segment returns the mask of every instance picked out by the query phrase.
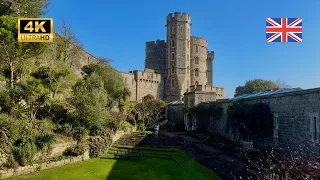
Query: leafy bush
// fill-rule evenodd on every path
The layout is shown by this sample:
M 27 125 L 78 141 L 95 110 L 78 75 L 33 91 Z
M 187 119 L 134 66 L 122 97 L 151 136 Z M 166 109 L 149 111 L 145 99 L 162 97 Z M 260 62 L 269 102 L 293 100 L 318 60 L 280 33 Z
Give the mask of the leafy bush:
M 19 139 L 14 143 L 13 152 L 14 159 L 18 161 L 20 165 L 24 166 L 27 165 L 32 164 L 34 157 L 37 152 L 37 147 L 34 142 L 34 138 L 25 136 Z
M 64 156 L 76 156 L 83 155 L 85 151 L 85 146 L 83 144 L 79 143 L 76 146 L 67 148 L 63 153 Z
M 44 134 L 41 134 L 37 136 L 36 135 L 35 141 L 36 147 L 37 145 L 38 150 L 47 152 L 48 151 L 50 150 L 55 138 L 56 137 L 52 134 L 46 133 L 42 133 Z
M 73 131 L 73 138 L 79 142 L 81 142 L 88 134 L 88 130 L 86 128 L 82 127 L 77 127 L 73 129 L 74 133 Z
M 272 135 L 273 129 L 273 116 L 268 105 L 260 103 L 254 104 L 247 104 L 242 101 L 236 101 L 228 108 L 227 115 L 227 126 L 226 131 L 233 130 L 239 132 L 243 140 L 249 137 L 265 138 L 266 137 Z
M 61 134 L 65 136 L 72 137 L 74 132 L 73 133 L 73 129 L 72 125 L 68 124 L 70 123 L 64 123 L 66 124 L 58 125 L 57 126 L 56 133 L 57 133 Z
M 12 146 L 13 142 L 17 140 L 23 127 L 24 127 L 24 123 L 16 120 L 5 114 L 0 114 L 0 153 L 10 153 Z
M 107 151 L 110 146 L 112 142 L 112 131 L 108 129 L 107 129 L 99 136 L 95 136 L 90 138 L 90 154 L 89 154 L 91 158 L 98 157 L 102 155 Z
M 118 130 L 125 131 L 125 132 L 132 131 L 133 127 L 129 122 L 125 121 L 121 121 L 119 124 Z

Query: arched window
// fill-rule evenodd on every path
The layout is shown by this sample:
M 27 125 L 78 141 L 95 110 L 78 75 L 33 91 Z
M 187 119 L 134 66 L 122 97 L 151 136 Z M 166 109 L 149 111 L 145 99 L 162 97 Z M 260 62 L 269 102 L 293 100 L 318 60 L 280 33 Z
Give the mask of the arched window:
M 199 62 L 199 58 L 197 57 L 195 57 L 195 64 L 198 64 Z
M 187 68 L 187 74 L 189 74 L 190 69 L 188 65 Z
M 199 70 L 197 69 L 195 69 L 195 76 L 198 77 L 199 75 Z
M 171 81 L 171 87 L 174 88 L 175 84 L 175 82 L 173 78 Z
M 196 44 L 196 52 L 198 52 L 198 46 Z
M 208 61 L 211 61 L 211 57 L 208 57 Z
M 174 48 L 175 46 L 175 41 L 173 39 L 171 42 L 171 47 Z
M 175 72 L 175 68 L 173 64 L 171 68 L 171 73 L 174 74 Z
M 197 86 L 199 84 L 198 81 L 195 81 L 195 85 Z
M 174 61 L 175 59 L 175 53 L 173 51 L 171 54 L 171 60 Z

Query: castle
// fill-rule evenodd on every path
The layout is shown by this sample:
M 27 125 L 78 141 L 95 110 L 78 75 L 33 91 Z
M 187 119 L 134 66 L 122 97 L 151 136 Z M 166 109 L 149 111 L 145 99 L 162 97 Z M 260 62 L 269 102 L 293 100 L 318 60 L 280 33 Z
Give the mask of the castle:
M 121 72 L 125 82 L 131 91 L 131 96 L 129 100 L 139 102 L 147 95 L 170 102 L 178 100 L 183 100 L 184 93 L 192 91 L 208 92 L 215 93 L 216 99 L 224 99 L 224 88 L 214 87 L 212 77 L 212 63 L 214 59 L 214 51 L 208 51 L 207 40 L 203 38 L 194 36 L 190 36 L 191 24 L 191 18 L 189 14 L 176 12 L 174 14 L 170 13 L 167 17 L 167 22 L 166 27 L 167 31 L 167 40 L 159 40 L 146 42 L 145 70 L 141 71 L 135 70 L 128 73 Z

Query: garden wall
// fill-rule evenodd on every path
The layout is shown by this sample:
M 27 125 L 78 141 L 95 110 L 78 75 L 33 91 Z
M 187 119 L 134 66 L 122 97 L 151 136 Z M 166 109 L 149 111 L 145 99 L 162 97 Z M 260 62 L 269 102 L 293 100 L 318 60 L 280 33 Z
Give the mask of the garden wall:
M 243 99 L 244 103 L 252 104 L 261 103 L 269 105 L 271 113 L 273 114 L 273 136 L 262 139 L 255 140 L 254 144 L 265 146 L 269 146 L 287 148 L 287 147 L 295 149 L 304 146 L 312 147 L 315 152 L 319 152 L 320 128 L 319 114 L 320 112 L 320 87 L 315 89 L 312 89 L 269 95 L 254 97 Z M 227 137 L 231 139 L 236 139 L 237 135 L 225 131 L 227 119 L 227 109 L 232 104 L 233 100 L 220 100 L 222 101 L 210 102 L 222 107 L 223 109 L 222 117 L 218 120 L 214 120 L 214 122 L 210 122 L 209 132 Z M 314 145 L 318 145 L 315 148 Z
M 37 164 L 30 165 L 21 167 L 21 166 L 16 169 L 0 170 L 0 179 L 7 178 L 12 176 L 16 176 L 20 175 L 27 174 L 46 169 L 63 166 L 64 165 L 70 164 L 87 160 L 91 157 L 89 157 L 89 153 L 88 151 L 84 151 L 86 152 L 82 155 L 68 159 L 52 162 L 48 162 Z
M 170 104 L 170 103 L 166 106 L 165 111 L 165 119 L 169 120 L 168 121 L 168 126 L 172 129 L 180 130 L 184 130 L 184 106 L 183 102 L 178 102 L 180 103 L 174 103 Z M 180 126 L 182 127 L 179 127 Z

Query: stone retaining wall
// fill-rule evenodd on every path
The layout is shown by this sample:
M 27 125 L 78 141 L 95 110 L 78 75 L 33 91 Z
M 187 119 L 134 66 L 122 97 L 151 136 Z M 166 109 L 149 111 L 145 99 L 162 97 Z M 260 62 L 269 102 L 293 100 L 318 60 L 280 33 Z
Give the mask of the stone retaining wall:
M 19 167 L 16 169 L 0 170 L 0 179 L 9 178 L 7 177 L 15 176 L 32 173 L 40 170 L 52 168 L 74 163 L 84 161 L 89 159 L 89 152 L 87 149 L 84 154 L 79 156 L 68 159 L 52 162 L 48 162 L 37 164 L 35 164 L 27 166 Z

